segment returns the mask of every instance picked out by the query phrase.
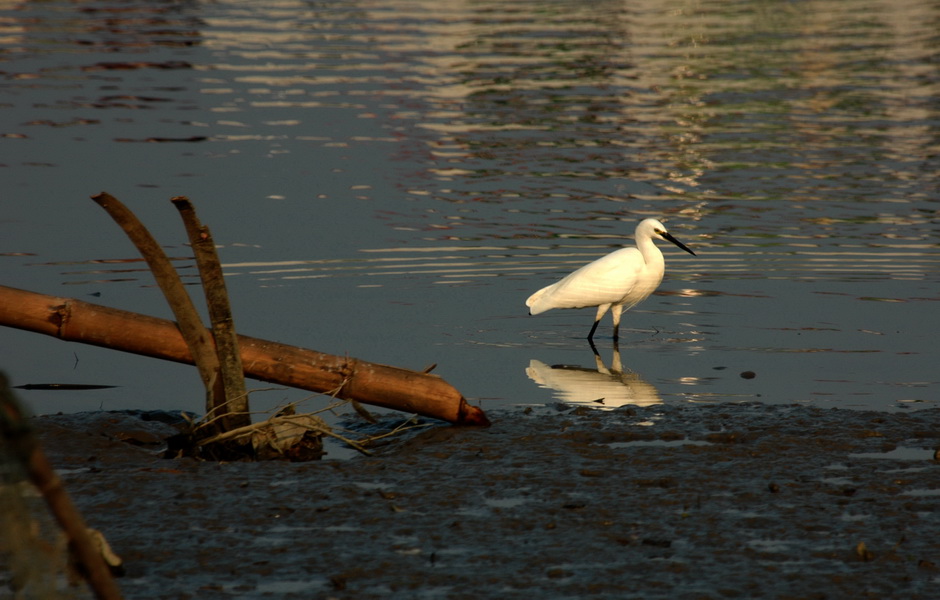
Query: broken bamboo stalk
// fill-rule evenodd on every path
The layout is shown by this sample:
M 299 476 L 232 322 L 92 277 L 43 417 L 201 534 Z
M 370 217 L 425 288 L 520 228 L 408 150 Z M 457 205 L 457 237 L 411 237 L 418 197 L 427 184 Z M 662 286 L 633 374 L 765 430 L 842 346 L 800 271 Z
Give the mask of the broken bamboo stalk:
M 225 393 L 220 373 L 220 363 L 210 334 L 203 324 L 178 274 L 157 241 L 131 210 L 105 191 L 91 197 L 122 229 L 146 261 L 160 289 L 163 293 L 176 319 L 180 332 L 194 359 L 194 363 L 205 386 L 207 401 L 207 410 L 219 414 L 226 414 Z
M 488 425 L 489 421 L 480 408 L 470 405 L 456 389 L 438 376 L 321 352 L 240 335 L 238 339 L 245 376 L 254 379 L 332 395 L 342 399 L 353 399 L 363 403 L 417 414 L 463 425 Z M 175 322 L 67 298 L 50 296 L 0 285 L 0 324 L 55 337 L 67 341 L 79 342 L 192 365 L 193 358 Z
M 211 233 L 208 227 L 201 224 L 189 199 L 182 195 L 171 199 L 181 216 L 194 253 L 207 305 L 213 337 L 215 341 L 225 402 L 223 418 L 226 431 L 252 424 L 237 338 L 222 269 Z

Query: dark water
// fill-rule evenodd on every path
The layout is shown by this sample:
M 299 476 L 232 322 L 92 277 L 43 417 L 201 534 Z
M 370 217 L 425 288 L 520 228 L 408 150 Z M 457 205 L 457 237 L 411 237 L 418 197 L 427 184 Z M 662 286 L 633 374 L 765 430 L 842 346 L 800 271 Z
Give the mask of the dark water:
M 166 317 L 170 314 L 128 241 L 88 196 L 105 189 L 135 209 L 192 281 L 184 233 L 168 198 L 190 196 L 219 244 L 241 333 L 415 369 L 437 362 L 438 373 L 483 407 L 593 399 L 648 403 L 765 401 L 890 410 L 938 406 L 936 316 L 940 299 L 940 135 L 940 2 L 858 2 L 406 2 L 26 3 L 0 8 L 0 283 Z M 202 397 L 194 370 L 6 329 L 0 331 L 0 365 L 16 383 L 104 383 L 121 387 L 93 392 L 21 392 L 40 411 L 136 408 L 201 409 Z M 600 367 L 585 340 L 594 311 L 556 311 L 528 318 L 523 302 L 532 291 L 629 240 L 638 219 L 660 217 L 698 256 L 669 248 L 662 292 L 625 315 L 618 360 L 611 348 L 609 320 L 599 330 Z M 253 395 L 258 409 L 303 396 L 285 390 Z

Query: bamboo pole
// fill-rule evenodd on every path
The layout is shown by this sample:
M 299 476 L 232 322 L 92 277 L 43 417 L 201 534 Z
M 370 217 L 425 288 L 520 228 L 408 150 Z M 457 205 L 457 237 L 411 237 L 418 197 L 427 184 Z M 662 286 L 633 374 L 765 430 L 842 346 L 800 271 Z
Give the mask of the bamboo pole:
M 435 375 L 321 353 L 317 351 L 239 335 L 238 340 L 245 375 L 255 379 L 322 393 L 334 393 L 339 398 L 356 400 L 363 403 L 422 415 L 464 425 L 488 425 L 489 421 L 480 408 L 469 405 L 460 393 L 448 383 Z M 0 324 L 52 336 L 64 340 L 89 344 L 192 365 L 193 358 L 175 322 L 67 298 L 51 296 L 0 286 Z
M 20 403 L 16 399 L 9 388 L 6 376 L 0 372 L 0 439 L 9 446 L 9 450 L 23 465 L 31 481 L 40 492 L 54 517 L 68 538 L 78 561 L 83 567 L 87 582 L 98 600 L 119 600 L 123 597 L 101 553 L 90 536 L 89 531 L 81 514 L 71 500 L 61 480 L 52 467 L 34 435 Z

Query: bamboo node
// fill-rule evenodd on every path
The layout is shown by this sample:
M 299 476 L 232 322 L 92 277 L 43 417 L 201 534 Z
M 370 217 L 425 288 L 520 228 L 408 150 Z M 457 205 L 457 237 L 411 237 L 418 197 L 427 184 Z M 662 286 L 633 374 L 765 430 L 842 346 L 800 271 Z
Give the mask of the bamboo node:
M 64 303 L 51 307 L 52 311 L 49 315 L 49 320 L 56 328 L 56 337 L 61 338 L 65 337 L 64 331 L 70 319 L 71 313 L 71 306 L 67 299 Z

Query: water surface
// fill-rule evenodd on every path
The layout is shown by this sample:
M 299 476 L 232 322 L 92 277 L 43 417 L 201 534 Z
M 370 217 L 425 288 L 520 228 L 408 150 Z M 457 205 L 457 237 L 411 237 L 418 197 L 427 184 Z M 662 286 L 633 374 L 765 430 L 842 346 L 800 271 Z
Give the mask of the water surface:
M 666 403 L 755 401 L 894 411 L 938 405 L 935 332 L 940 262 L 937 191 L 940 3 L 854 0 L 786 3 L 717 0 L 705 2 L 494 2 L 476 3 L 382 2 L 123 4 L 48 2 L 4 6 L 0 12 L 0 178 L 0 283 L 169 318 L 169 311 L 129 243 L 88 196 L 105 189 L 133 208 L 164 244 L 188 281 L 195 281 L 185 236 L 168 198 L 189 195 L 221 247 L 239 330 L 246 334 L 415 369 L 437 363 L 437 372 L 483 408 L 571 400 L 571 393 L 530 376 L 535 361 L 645 386 L 641 396 Z M 90 392 L 21 392 L 40 411 L 136 408 L 201 409 L 198 377 L 192 369 L 4 329 L 0 331 L 0 365 L 16 384 L 55 382 L 111 384 L 119 388 Z M 601 368 L 585 339 L 594 311 L 556 311 L 528 318 L 524 298 L 576 267 L 630 241 L 637 220 L 660 217 L 698 256 L 665 247 L 668 274 L 659 293 L 625 315 L 617 361 L 606 320 L 597 337 Z M 252 397 L 259 409 L 305 394 L 270 390 Z

